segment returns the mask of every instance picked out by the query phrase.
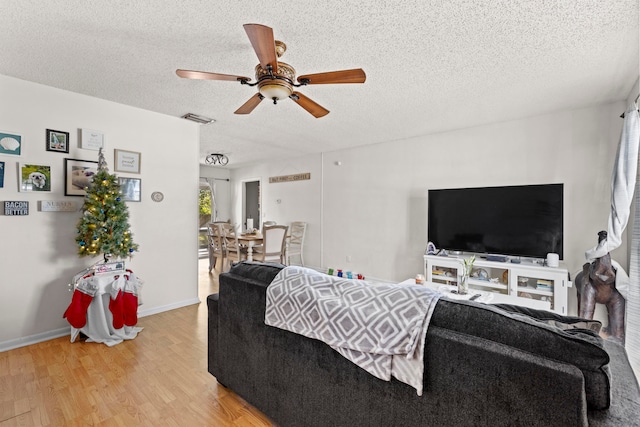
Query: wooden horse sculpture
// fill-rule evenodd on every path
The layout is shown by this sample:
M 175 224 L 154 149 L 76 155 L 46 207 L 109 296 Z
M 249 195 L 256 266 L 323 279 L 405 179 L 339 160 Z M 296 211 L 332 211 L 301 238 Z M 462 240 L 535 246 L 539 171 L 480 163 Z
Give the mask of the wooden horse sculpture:
M 596 303 L 605 304 L 608 312 L 608 327 L 603 329 L 604 334 L 618 338 L 622 344 L 625 340 L 625 299 L 615 287 L 616 273 L 611 264 L 611 258 L 609 252 L 607 254 L 591 263 L 585 263 L 582 271 L 576 277 L 575 281 L 577 292 L 579 317 L 593 319 Z M 599 243 L 607 237 L 607 231 L 598 232 Z

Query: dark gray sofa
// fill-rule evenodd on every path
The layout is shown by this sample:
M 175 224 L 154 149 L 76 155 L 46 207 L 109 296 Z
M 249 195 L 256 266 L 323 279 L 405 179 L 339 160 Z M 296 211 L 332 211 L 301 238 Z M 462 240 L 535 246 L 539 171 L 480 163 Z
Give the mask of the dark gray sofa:
M 267 415 L 276 424 L 282 426 L 590 426 L 640 426 L 640 391 L 623 346 L 602 340 L 582 329 L 564 330 L 549 325 L 544 313 L 510 306 L 498 307 L 471 302 L 457 302 L 441 299 L 435 309 L 426 336 L 424 394 L 418 397 L 415 389 L 394 379 L 388 383 L 376 378 L 344 358 L 324 343 L 265 325 L 264 318 L 267 287 L 283 266 L 243 262 L 232 267 L 229 273 L 220 274 L 220 292 L 209 296 L 208 371 L 224 386 L 229 388 Z M 555 324 L 564 322 L 568 324 L 581 320 L 549 314 Z

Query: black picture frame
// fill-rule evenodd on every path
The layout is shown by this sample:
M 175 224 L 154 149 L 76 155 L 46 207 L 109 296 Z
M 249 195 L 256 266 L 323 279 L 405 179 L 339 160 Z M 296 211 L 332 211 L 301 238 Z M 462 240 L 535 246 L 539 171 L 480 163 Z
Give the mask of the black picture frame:
M 64 153 L 69 153 L 69 148 L 70 142 L 69 138 L 70 136 L 69 132 L 59 131 L 58 130 L 46 129 L 46 150 L 49 151 Z
M 82 197 L 86 196 L 86 192 L 85 188 L 89 186 L 93 177 L 97 173 L 98 167 L 98 161 L 93 161 L 67 158 L 65 160 L 65 179 L 65 196 L 78 196 Z

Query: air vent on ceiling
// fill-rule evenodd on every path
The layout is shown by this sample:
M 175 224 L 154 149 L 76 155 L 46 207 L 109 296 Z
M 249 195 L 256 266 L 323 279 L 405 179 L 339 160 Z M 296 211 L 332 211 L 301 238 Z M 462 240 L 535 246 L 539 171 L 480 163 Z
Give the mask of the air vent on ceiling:
M 215 122 L 215 120 L 210 118 L 198 115 L 192 113 L 188 113 L 180 117 L 200 124 L 209 124 Z

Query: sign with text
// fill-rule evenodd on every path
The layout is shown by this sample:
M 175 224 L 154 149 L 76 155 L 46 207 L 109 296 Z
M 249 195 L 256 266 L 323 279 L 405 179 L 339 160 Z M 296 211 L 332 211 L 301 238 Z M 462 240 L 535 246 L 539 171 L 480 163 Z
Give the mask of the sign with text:
M 29 215 L 29 201 L 4 201 L 4 215 L 15 216 L 25 215 Z
M 71 201 L 46 201 L 42 200 L 44 201 L 40 201 L 40 211 L 45 212 L 73 212 L 77 210 L 77 206 L 75 202 Z
M 290 182 L 304 180 L 310 180 L 310 173 L 302 173 L 300 174 L 295 174 L 282 176 L 270 177 L 269 179 L 269 183 L 273 183 Z
M 80 148 L 94 150 L 99 150 L 100 148 L 104 148 L 104 135 L 102 132 L 83 128 L 82 130 L 81 128 Z
M 94 271 L 96 274 L 113 273 L 123 271 L 125 270 L 125 263 L 122 261 L 113 262 L 102 264 L 100 264 L 93 266 Z

